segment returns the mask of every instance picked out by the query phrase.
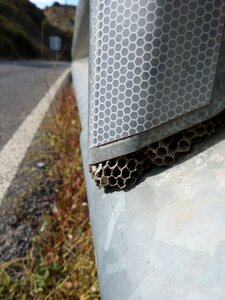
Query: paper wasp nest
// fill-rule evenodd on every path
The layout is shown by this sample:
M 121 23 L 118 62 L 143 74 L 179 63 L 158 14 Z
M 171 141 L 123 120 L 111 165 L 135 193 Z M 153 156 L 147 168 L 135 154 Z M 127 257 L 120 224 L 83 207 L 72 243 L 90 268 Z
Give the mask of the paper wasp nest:
M 173 165 L 179 154 L 187 152 L 191 150 L 192 145 L 197 143 L 209 137 L 218 129 L 222 126 L 222 114 L 219 115 L 188 129 L 154 143 L 136 152 L 99 163 L 90 165 L 90 172 L 97 185 L 99 188 L 103 187 L 106 189 L 111 189 L 113 188 L 122 189 L 130 187 L 134 185 L 140 177 L 154 166 L 167 167 Z

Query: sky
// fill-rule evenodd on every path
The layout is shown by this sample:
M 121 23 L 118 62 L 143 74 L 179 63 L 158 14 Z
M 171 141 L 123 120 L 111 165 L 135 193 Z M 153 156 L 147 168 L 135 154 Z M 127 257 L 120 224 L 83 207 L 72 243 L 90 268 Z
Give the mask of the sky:
M 29 1 L 33 3 L 37 6 L 42 9 L 43 8 L 45 8 L 47 6 L 51 6 L 54 2 L 58 2 L 62 4 L 68 3 L 66 4 L 71 5 L 77 5 L 78 1 L 79 0 L 54 0 L 56 1 L 52 0 L 31 0 Z

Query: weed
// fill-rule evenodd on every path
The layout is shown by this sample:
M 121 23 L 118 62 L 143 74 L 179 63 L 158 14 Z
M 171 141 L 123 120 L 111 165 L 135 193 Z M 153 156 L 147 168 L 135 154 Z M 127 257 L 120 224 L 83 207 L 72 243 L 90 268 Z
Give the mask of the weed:
M 55 188 L 56 198 L 55 206 L 52 215 L 46 216 L 41 223 L 38 234 L 33 241 L 32 247 L 26 257 L 18 258 L 0 265 L 0 299 L 5 299 L 10 300 L 15 299 L 22 300 L 35 299 L 40 300 L 45 299 L 62 300 L 60 299 L 87 300 L 95 300 L 99 299 L 99 292 L 94 259 L 94 255 L 91 230 L 89 220 L 84 178 L 82 170 L 82 164 L 79 145 L 80 126 L 78 112 L 76 105 L 72 87 L 60 96 L 55 105 L 45 128 L 46 135 L 45 139 L 51 147 L 51 154 L 54 158 L 54 163 L 49 172 L 49 177 L 57 183 Z

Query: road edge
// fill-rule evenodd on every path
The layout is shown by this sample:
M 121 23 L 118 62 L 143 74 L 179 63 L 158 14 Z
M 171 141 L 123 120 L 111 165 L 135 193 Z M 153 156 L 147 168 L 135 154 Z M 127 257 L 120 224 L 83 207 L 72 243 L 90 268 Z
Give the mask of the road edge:
M 39 128 L 44 117 L 48 111 L 57 94 L 66 86 L 69 84 L 71 77 L 71 72 L 70 67 L 60 76 L 50 88 L 43 98 L 39 102 L 36 106 L 19 127 L 13 135 L 11 139 L 6 143 L 0 152 L 0 164 L 1 168 L 0 179 L 0 206 L 2 201 L 16 174 L 20 164 L 22 161 L 38 129 Z

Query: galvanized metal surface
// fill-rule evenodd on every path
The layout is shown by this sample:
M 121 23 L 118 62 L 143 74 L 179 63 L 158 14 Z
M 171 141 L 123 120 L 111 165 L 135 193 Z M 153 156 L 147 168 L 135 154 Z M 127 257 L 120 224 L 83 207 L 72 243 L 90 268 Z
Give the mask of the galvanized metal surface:
M 172 168 L 163 171 L 159 169 L 149 172 L 139 184 L 128 192 L 121 191 L 107 194 L 97 188 L 91 179 L 88 170 L 88 157 L 89 153 L 88 144 L 87 109 L 88 95 L 87 87 L 88 73 L 88 67 L 87 58 L 73 63 L 72 70 L 83 130 L 81 136 L 81 142 L 90 212 L 102 300 L 153 300 L 182 299 L 209 300 L 214 299 L 223 300 L 225 296 L 225 283 L 224 279 L 225 269 L 225 217 L 225 155 L 225 135 L 223 131 L 202 144 L 198 145 L 193 153 L 186 157 Z
M 79 0 L 79 1 L 76 13 L 75 23 L 73 41 L 72 49 L 72 53 L 73 59 L 80 59 L 84 57 L 88 56 L 89 52 L 89 0 Z

